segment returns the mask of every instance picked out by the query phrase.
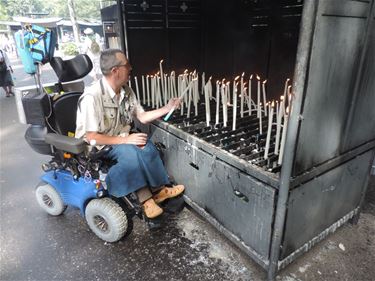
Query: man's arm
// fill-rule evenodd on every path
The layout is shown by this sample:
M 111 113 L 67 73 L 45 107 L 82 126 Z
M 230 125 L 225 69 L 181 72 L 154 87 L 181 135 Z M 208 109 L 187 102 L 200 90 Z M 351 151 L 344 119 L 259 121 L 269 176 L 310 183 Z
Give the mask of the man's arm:
M 96 145 L 108 145 L 125 144 L 129 144 L 140 145 L 141 146 L 146 144 L 147 140 L 147 134 L 141 133 L 135 133 L 124 137 L 118 136 L 111 136 L 94 132 L 86 132 L 86 138 L 89 143 L 90 143 L 92 139 L 96 141 Z
M 179 98 L 173 98 L 169 100 L 168 104 L 161 108 L 150 111 L 137 112 L 137 118 L 141 123 L 146 124 L 155 120 L 165 115 L 173 108 L 178 108 L 181 102 Z

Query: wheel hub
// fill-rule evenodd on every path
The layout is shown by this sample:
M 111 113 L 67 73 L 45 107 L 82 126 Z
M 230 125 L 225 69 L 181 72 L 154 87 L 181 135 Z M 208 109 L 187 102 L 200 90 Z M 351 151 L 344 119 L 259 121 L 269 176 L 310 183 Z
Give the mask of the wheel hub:
M 42 198 L 43 201 L 45 205 L 51 208 L 52 206 L 53 208 L 54 203 L 53 205 L 53 200 L 46 194 L 44 194 Z
M 97 215 L 93 217 L 94 221 L 94 222 L 97 228 L 104 233 L 105 233 L 109 231 L 109 227 L 107 222 L 106 221 L 102 216 L 98 215 Z

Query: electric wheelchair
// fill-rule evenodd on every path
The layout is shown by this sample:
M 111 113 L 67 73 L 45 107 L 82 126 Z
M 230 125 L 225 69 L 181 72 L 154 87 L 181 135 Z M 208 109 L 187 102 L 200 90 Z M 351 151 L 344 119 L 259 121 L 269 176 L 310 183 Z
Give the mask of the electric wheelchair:
M 105 157 L 111 147 L 107 146 L 99 151 L 94 147 L 89 145 L 82 140 L 74 138 L 77 104 L 82 91 L 65 92 L 61 95 L 53 96 L 41 93 L 31 98 L 24 97 L 22 101 L 24 106 L 27 123 L 31 124 L 26 131 L 25 138 L 33 150 L 39 153 L 53 156 L 50 161 L 42 165 L 44 173 L 41 177 L 41 181 L 36 188 L 36 199 L 41 208 L 49 214 L 55 216 L 61 215 L 68 206 L 76 207 L 85 218 L 91 230 L 101 239 L 108 242 L 116 242 L 131 233 L 133 226 L 133 218 L 137 216 L 145 220 L 150 229 L 160 228 L 164 216 L 152 220 L 145 217 L 137 196 L 133 193 L 121 198 L 117 198 L 109 195 L 105 183 L 105 177 L 113 162 Z M 50 62 L 60 82 L 56 84 L 57 91 L 64 90 L 63 83 L 82 78 L 92 70 L 92 63 L 87 55 L 79 55 L 72 59 L 65 61 L 55 56 Z M 182 196 L 169 200 L 162 206 L 166 214 L 178 212 L 182 210 L 184 203 Z

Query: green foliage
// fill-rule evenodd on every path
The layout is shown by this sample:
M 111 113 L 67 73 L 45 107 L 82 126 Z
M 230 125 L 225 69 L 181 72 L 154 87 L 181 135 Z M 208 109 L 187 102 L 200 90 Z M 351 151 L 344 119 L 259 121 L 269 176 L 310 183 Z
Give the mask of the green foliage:
M 79 54 L 79 52 L 78 48 L 76 44 L 72 42 L 68 42 L 70 43 L 66 43 L 62 45 L 62 49 L 64 54 L 67 55 L 71 56 Z

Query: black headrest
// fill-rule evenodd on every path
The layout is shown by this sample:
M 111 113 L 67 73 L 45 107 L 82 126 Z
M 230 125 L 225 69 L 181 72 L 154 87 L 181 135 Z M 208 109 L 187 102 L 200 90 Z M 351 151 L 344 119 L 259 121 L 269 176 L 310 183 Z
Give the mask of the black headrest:
M 70 92 L 72 93 L 67 93 L 63 95 L 53 102 L 53 108 L 55 123 L 55 127 L 58 132 L 63 135 L 68 135 L 68 132 L 74 133 L 76 126 L 76 118 L 77 106 L 78 100 L 82 93 L 80 92 Z
M 90 58 L 85 54 L 80 54 L 69 60 L 63 60 L 59 57 L 53 57 L 50 62 L 51 66 L 55 72 L 60 82 L 67 82 L 75 80 L 82 78 L 88 74 L 92 70 L 93 66 Z

